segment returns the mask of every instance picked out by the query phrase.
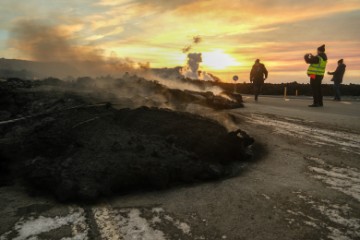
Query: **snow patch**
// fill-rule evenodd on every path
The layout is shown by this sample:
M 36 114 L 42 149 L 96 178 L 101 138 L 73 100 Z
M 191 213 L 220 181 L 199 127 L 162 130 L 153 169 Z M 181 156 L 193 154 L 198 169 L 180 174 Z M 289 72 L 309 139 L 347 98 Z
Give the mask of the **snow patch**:
M 310 125 L 305 125 L 309 122 L 299 122 L 298 120 L 294 121 L 289 118 L 283 119 L 275 119 L 261 115 L 253 114 L 249 119 L 248 117 L 250 123 L 271 127 L 274 129 L 274 133 L 298 138 L 303 139 L 305 144 L 321 146 L 330 146 L 337 147 L 342 150 L 346 152 L 350 152 L 355 153 L 360 155 L 360 134 L 336 130 L 326 129 L 322 129 L 317 127 L 313 127 Z
M 67 225 L 72 226 L 72 230 L 73 236 L 70 238 L 63 238 L 63 240 L 72 239 L 79 240 L 83 240 L 88 239 L 87 232 L 88 234 L 88 227 L 85 221 L 84 210 L 81 208 L 74 209 L 70 208 L 69 214 L 65 216 L 48 217 L 40 216 L 36 218 L 35 217 L 31 217 L 27 219 L 22 218 L 15 224 L 14 229 L 0 236 L 0 240 L 5 240 L 10 239 L 9 236 L 16 233 L 15 237 L 10 238 L 14 240 L 18 240 L 37 239 L 38 235 L 60 228 Z
M 288 213 L 294 216 L 300 221 L 308 226 L 312 227 L 319 230 L 327 232 L 327 238 L 336 240 L 341 239 L 345 240 L 350 239 L 360 239 L 360 219 L 358 215 L 357 211 L 355 211 L 346 204 L 342 205 L 332 203 L 328 200 L 324 200 L 318 201 L 307 196 L 303 194 L 297 194 L 299 199 L 303 200 L 309 208 L 305 207 L 303 210 L 309 212 L 306 214 L 300 211 L 287 210 Z
M 336 167 L 329 164 L 323 163 L 317 166 L 309 166 L 308 169 L 313 173 L 312 177 L 321 181 L 331 188 L 341 192 L 347 195 L 352 197 L 360 202 L 360 170 L 356 168 L 346 167 Z M 325 162 L 321 159 L 316 163 L 321 162 Z
M 45 233 L 51 236 L 51 231 L 59 229 L 66 226 L 72 231 L 70 235 L 68 230 L 63 232 L 65 236 L 61 236 L 62 230 L 56 232 L 57 239 L 66 240 L 85 240 L 89 239 L 89 233 L 90 225 L 87 224 L 87 215 L 95 220 L 91 228 L 97 229 L 100 239 L 109 240 L 117 239 L 130 240 L 165 240 L 168 233 L 164 233 L 161 229 L 167 230 L 168 226 L 171 229 L 178 228 L 177 236 L 184 236 L 197 238 L 197 236 L 192 236 L 190 227 L 188 224 L 175 219 L 169 215 L 161 208 L 155 208 L 151 209 L 145 208 L 132 208 L 116 209 L 107 204 L 103 204 L 89 208 L 90 211 L 85 214 L 84 208 L 76 207 L 70 207 L 67 216 L 52 216 L 54 217 L 42 216 L 35 217 L 34 213 L 28 218 L 23 217 L 15 224 L 11 230 L 0 236 L 0 240 L 35 240 L 41 238 L 41 234 Z
M 152 228 L 149 223 L 145 218 L 141 217 L 141 213 L 139 209 L 126 209 L 114 210 L 109 206 L 104 207 L 99 207 L 93 209 L 95 219 L 98 226 L 101 234 L 101 238 L 106 240 L 115 239 L 133 240 L 135 239 L 150 240 L 154 239 L 163 240 L 167 239 L 162 231 Z
M 191 235 L 191 229 L 189 225 L 183 222 L 181 222 L 178 220 L 174 220 L 171 216 L 167 215 L 165 215 L 165 219 L 168 221 L 172 222 L 176 228 L 177 227 L 180 230 L 185 234 L 187 235 Z
M 270 200 L 271 199 L 268 195 L 264 194 L 261 195 L 267 200 Z

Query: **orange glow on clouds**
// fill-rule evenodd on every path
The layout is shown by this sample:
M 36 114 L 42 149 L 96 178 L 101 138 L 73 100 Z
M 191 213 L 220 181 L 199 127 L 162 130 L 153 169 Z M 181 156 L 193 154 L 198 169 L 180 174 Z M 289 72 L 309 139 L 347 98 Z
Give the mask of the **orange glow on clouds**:
M 203 52 L 202 55 L 203 62 L 203 66 L 209 70 L 225 70 L 230 67 L 240 66 L 242 64 L 238 62 L 230 55 L 223 52 L 225 51 L 218 49 L 211 52 Z
M 320 1 L 316 0 L 308 1 L 280 0 L 276 1 L 256 0 L 251 1 L 233 0 L 82 0 L 73 1 L 69 0 L 45 2 L 41 0 L 11 0 L 3 3 L 0 7 L 0 13 L 3 19 L 0 28 L 0 57 L 32 59 L 19 49 L 9 46 L 7 36 L 11 36 L 11 32 L 17 21 L 25 19 L 35 19 L 56 26 L 80 47 L 92 46 L 103 49 L 105 55 L 115 52 L 120 57 L 149 62 L 152 67 L 171 67 L 185 65 L 187 56 L 180 51 L 189 44 L 193 36 L 201 36 L 203 41 L 192 48 L 191 52 L 202 53 L 203 59 L 201 66 L 202 70 L 214 73 L 225 80 L 235 73 L 242 77 L 245 81 L 255 59 L 260 58 L 270 71 L 269 82 L 291 81 L 308 82 L 306 74 L 302 74 L 306 68 L 302 56 L 308 52 L 315 53 L 318 46 L 325 43 L 329 57 L 329 70 L 335 70 L 337 59 L 344 58 L 348 68 L 345 80 L 360 84 L 359 72 L 360 66 L 360 33 L 357 29 L 360 23 L 360 1 L 336 0 Z

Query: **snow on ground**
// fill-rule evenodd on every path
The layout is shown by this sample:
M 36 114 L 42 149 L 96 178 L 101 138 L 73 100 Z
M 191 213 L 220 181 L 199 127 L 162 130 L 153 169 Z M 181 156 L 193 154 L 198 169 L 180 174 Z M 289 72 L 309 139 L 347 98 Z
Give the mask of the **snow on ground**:
M 328 146 L 337 147 L 345 152 L 354 153 L 360 155 L 360 134 L 337 130 L 324 129 L 317 127 L 313 126 L 312 122 L 305 122 L 301 120 L 289 118 L 283 118 L 285 119 L 267 117 L 266 115 L 253 114 L 247 119 L 250 123 L 271 127 L 274 129 L 272 133 L 295 137 L 302 139 L 305 144 L 323 146 Z
M 322 232 L 327 232 L 327 238 L 335 240 L 345 240 L 360 239 L 360 221 L 359 214 L 356 209 L 352 208 L 350 204 L 338 204 L 326 199 L 317 199 L 306 193 L 300 192 L 294 192 L 301 203 L 297 206 L 303 206 L 299 209 L 295 206 L 286 212 L 291 216 L 286 219 L 290 225 L 299 222 Z M 327 163 L 321 158 L 310 156 L 305 157 L 309 164 L 308 169 L 310 172 L 309 176 L 321 181 L 327 186 L 343 193 L 351 197 L 356 201 L 360 201 L 360 170 L 355 168 L 347 167 L 337 167 Z
M 295 192 L 298 200 L 295 205 L 287 208 L 286 211 L 288 215 L 286 219 L 290 227 L 295 225 L 300 226 L 305 225 L 321 233 L 325 233 L 324 237 L 327 239 L 340 240 L 345 240 L 360 239 L 360 220 L 358 211 L 355 204 L 348 204 L 340 203 L 334 199 L 330 200 L 313 197 L 308 193 L 304 192 Z M 311 146 L 328 147 L 341 151 L 346 154 L 356 156 L 360 155 L 360 134 L 347 130 L 332 127 L 329 125 L 318 125 L 314 122 L 288 117 L 283 117 L 268 115 L 262 115 L 254 113 L 245 119 L 247 122 L 261 126 L 270 127 L 273 134 L 295 138 L 300 140 L 302 144 Z M 340 192 L 348 196 L 356 201 L 360 202 L 360 169 L 340 164 L 336 166 L 325 159 L 311 156 L 304 156 L 308 164 L 309 176 L 314 179 L 321 181 L 324 186 Z
M 358 213 L 347 204 L 336 204 L 324 199 L 318 200 L 302 192 L 294 192 L 302 203 L 300 204 L 302 205 L 308 206 L 299 210 L 286 210 L 290 217 L 287 218 L 289 225 L 292 225 L 299 222 L 322 232 L 327 232 L 327 238 L 335 240 L 345 240 L 360 239 L 360 220 L 356 214 Z
M 0 236 L 0 240 L 7 240 L 11 239 L 18 240 L 26 240 L 45 239 L 40 235 L 65 227 L 71 229 L 71 236 L 64 237 L 60 240 L 86 240 L 91 238 L 89 234 L 91 228 L 87 223 L 90 217 L 94 219 L 101 239 L 108 240 L 118 239 L 129 240 L 164 240 L 168 239 L 167 234 L 161 228 L 170 225 L 179 230 L 178 236 L 185 236 L 192 239 L 191 227 L 186 223 L 172 217 L 161 208 L 145 209 L 131 208 L 119 209 L 115 209 L 108 205 L 99 205 L 101 206 L 92 207 L 90 213 L 93 216 L 86 216 L 84 208 L 78 207 L 70 207 L 68 215 L 64 216 L 44 217 L 46 216 L 31 216 L 27 218 L 23 217 L 14 225 L 13 229 Z
M 96 222 L 99 228 L 101 235 L 101 239 L 115 239 L 134 240 L 138 239 L 140 240 L 151 239 L 166 240 L 165 236 L 163 232 L 152 227 L 151 228 L 152 223 L 147 221 L 145 218 L 141 217 L 141 213 L 139 209 L 126 209 L 114 210 L 109 206 L 104 207 L 93 208 L 93 212 L 95 217 Z
M 75 207 L 70 208 L 67 216 L 40 216 L 33 214 L 23 217 L 16 222 L 11 230 L 0 236 L 0 240 L 17 239 L 44 239 L 42 235 L 66 227 L 70 229 L 69 233 L 61 240 L 70 240 L 93 239 L 93 228 L 97 229 L 99 235 L 98 238 L 105 239 L 137 239 L 141 240 L 154 239 L 206 239 L 205 237 L 196 235 L 196 224 L 190 224 L 179 219 L 172 214 L 160 207 L 152 208 L 117 208 L 104 204 L 86 209 Z M 310 181 L 319 181 L 323 183 L 323 187 L 316 189 L 320 191 L 327 187 L 335 190 L 335 195 L 329 195 L 327 199 L 318 198 L 321 194 L 314 196 L 306 190 L 290 193 L 292 202 L 278 206 L 282 213 L 281 218 L 286 219 L 290 228 L 295 226 L 313 229 L 313 233 L 321 233 L 322 239 L 345 240 L 360 239 L 360 219 L 357 204 L 360 200 L 360 169 L 342 165 L 336 166 L 326 159 L 310 156 L 305 156 L 307 172 Z M 254 114 L 249 118 L 249 122 L 265 126 L 271 128 L 272 133 L 287 137 L 289 136 L 302 140 L 298 142 L 311 145 L 326 146 L 343 152 L 350 156 L 358 156 L 360 152 L 360 135 L 351 132 L 314 127 L 314 122 L 308 122 L 299 119 L 274 117 L 266 115 Z M 273 195 L 264 193 L 260 196 L 270 204 L 279 200 Z M 343 193 L 344 199 L 336 198 Z M 218 239 L 231 238 L 224 235 Z M 203 221 L 207 224 L 206 219 L 199 219 Z M 299 173 L 303 174 L 302 168 Z
M 75 240 L 87 239 L 88 228 L 85 221 L 84 210 L 80 208 L 75 209 L 71 207 L 69 209 L 69 214 L 65 216 L 57 216 L 53 217 L 37 216 L 38 217 L 30 216 L 28 219 L 22 218 L 17 222 L 12 230 L 0 236 L 1 240 L 13 239 L 14 240 L 38 239 L 37 236 L 60 228 L 64 226 L 71 226 L 73 234 L 71 238 L 63 238 L 62 240 L 70 239 Z
M 324 160 L 318 158 L 310 157 L 305 158 L 310 161 L 312 165 L 307 168 L 314 174 L 311 175 L 312 177 L 321 181 L 331 188 L 341 192 L 347 195 L 352 197 L 360 202 L 360 170 L 356 168 L 346 167 L 336 167 L 329 164 L 326 164 Z

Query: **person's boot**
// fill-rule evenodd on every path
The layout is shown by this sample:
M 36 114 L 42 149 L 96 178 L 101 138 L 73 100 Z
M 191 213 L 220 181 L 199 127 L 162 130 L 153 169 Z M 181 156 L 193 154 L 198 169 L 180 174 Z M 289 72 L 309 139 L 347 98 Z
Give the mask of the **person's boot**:
M 309 107 L 320 107 L 320 105 L 313 103 L 315 104 L 309 105 L 307 106 Z

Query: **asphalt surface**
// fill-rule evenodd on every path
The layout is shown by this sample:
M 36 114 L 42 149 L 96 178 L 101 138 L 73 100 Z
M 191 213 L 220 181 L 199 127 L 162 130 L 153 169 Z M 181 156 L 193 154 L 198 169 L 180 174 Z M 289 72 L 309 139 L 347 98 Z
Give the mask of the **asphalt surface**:
M 360 101 L 358 98 L 344 97 L 344 101 L 333 101 L 332 98 L 326 97 L 324 99 L 324 107 L 318 108 L 311 108 L 307 106 L 312 104 L 312 97 L 298 97 L 290 96 L 285 98 L 282 96 L 260 96 L 258 102 L 254 101 L 254 97 L 249 95 L 244 95 L 245 108 L 242 112 L 271 114 L 286 117 L 298 118 L 300 119 L 342 127 L 360 130 Z

